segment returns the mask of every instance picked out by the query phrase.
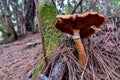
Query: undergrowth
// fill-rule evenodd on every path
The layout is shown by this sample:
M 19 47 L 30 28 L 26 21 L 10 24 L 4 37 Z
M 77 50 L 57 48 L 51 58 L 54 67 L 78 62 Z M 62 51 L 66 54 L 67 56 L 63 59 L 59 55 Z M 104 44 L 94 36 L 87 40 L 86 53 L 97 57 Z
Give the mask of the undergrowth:
M 54 7 L 52 3 L 45 3 L 44 5 L 40 6 L 40 12 L 42 23 L 42 27 L 43 29 L 45 42 L 47 55 L 47 56 L 51 55 L 49 53 L 52 48 L 57 44 L 58 44 L 58 41 L 62 34 L 62 33 L 59 32 L 54 26 L 56 20 L 56 16 L 57 14 Z M 37 80 L 36 79 L 38 75 L 39 71 L 44 63 L 43 60 L 38 64 L 38 65 L 35 70 L 34 73 L 34 75 L 33 80 Z
M 6 42 L 7 44 L 10 34 L 7 33 L 5 27 L 6 29 L 5 24 L 0 24 L 0 33 L 1 31 L 2 35 L 0 35 L 0 40 L 3 40 L 5 44 Z

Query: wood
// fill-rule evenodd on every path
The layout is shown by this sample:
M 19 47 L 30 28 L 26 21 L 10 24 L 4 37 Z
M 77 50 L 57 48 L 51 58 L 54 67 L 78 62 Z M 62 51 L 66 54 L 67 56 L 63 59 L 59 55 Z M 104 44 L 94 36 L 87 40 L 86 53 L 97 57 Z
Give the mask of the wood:
M 34 20 L 35 16 L 35 7 L 36 9 L 34 0 L 24 0 L 24 5 L 25 3 L 24 8 L 26 12 L 24 20 L 25 18 L 25 26 L 27 31 L 33 31 Z
M 83 1 L 84 0 L 80 0 L 78 4 L 76 5 L 71 14 L 74 14 L 79 5 L 81 5 Z
M 54 0 L 52 0 L 52 2 L 56 10 L 57 14 L 61 14 L 60 13 L 57 8 Z
M 47 65 L 46 50 L 45 43 L 43 34 L 42 25 L 40 14 L 38 2 L 38 0 L 33 0 L 35 1 L 36 11 L 36 15 L 38 19 L 38 24 L 40 28 L 40 35 L 42 44 L 42 48 L 45 59 L 45 65 Z
M 56 63 L 52 71 L 51 70 L 51 75 L 50 73 L 49 77 L 45 76 L 44 74 L 40 74 L 39 79 L 40 80 L 62 80 L 62 78 L 64 74 L 66 71 L 67 65 L 65 61 L 62 61 L 65 59 L 61 60 L 63 59 L 59 59 Z

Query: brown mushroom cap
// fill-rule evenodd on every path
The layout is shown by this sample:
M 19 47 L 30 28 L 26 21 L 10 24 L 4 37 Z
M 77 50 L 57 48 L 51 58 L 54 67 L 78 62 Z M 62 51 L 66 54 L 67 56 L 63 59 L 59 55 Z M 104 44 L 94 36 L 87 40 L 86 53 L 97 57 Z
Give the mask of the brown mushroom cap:
M 95 31 L 92 27 L 91 29 L 91 26 L 96 26 L 98 29 L 105 21 L 105 19 L 103 15 L 99 14 L 96 12 L 87 12 L 83 14 L 66 15 L 59 15 L 55 18 L 57 18 L 56 25 L 55 23 L 56 28 L 63 32 L 73 35 L 73 30 L 76 29 L 80 29 L 80 36 L 83 38 L 89 37 L 91 35 L 95 33 Z

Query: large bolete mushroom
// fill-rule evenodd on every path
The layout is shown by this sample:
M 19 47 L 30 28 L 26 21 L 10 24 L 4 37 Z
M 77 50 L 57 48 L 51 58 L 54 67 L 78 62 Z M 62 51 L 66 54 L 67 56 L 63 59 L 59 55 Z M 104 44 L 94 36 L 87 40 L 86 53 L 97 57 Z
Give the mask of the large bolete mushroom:
M 82 43 L 81 38 L 86 38 L 95 33 L 95 30 L 90 26 L 96 26 L 94 27 L 99 28 L 105 21 L 105 19 L 103 15 L 99 14 L 96 12 L 87 12 L 83 14 L 66 15 L 59 15 L 55 18 L 57 18 L 56 25 L 55 23 L 56 28 L 63 32 L 67 33 L 72 35 L 75 42 L 76 46 L 79 56 L 80 62 L 83 67 L 85 66 L 87 60 L 87 56 Z

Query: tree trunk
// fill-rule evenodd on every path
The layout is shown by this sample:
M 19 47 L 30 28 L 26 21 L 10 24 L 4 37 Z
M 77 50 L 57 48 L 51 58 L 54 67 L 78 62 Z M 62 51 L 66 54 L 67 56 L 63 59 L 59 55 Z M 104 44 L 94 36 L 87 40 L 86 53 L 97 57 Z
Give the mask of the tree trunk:
M 17 40 L 17 33 L 15 31 L 12 21 L 11 22 L 10 12 L 9 8 L 7 4 L 7 0 L 2 0 L 2 5 L 4 9 L 3 11 L 4 13 L 4 17 L 6 25 L 6 31 L 10 36 L 9 40 L 7 41 L 10 42 L 14 42 L 12 41 Z
M 17 1 L 12 0 L 10 1 L 9 2 L 9 3 L 11 6 L 13 10 L 13 14 L 16 20 L 17 28 L 17 35 L 20 36 L 25 34 L 26 32 L 25 21 L 24 8 L 24 4 L 19 4 L 19 2 Z M 21 6 L 23 7 L 18 7 Z
M 3 24 L 4 23 L 4 19 L 2 6 L 3 5 L 0 5 L 0 10 L 0 14 L 2 14 L 0 17 L 0 24 Z M 0 4 L 1 4 L 1 2 L 0 0 Z
M 32 31 L 33 29 L 34 24 L 33 26 L 34 23 L 33 22 L 35 15 L 35 4 L 34 0 L 26 0 L 24 1 L 25 7 L 25 22 L 26 30 L 28 31 Z

